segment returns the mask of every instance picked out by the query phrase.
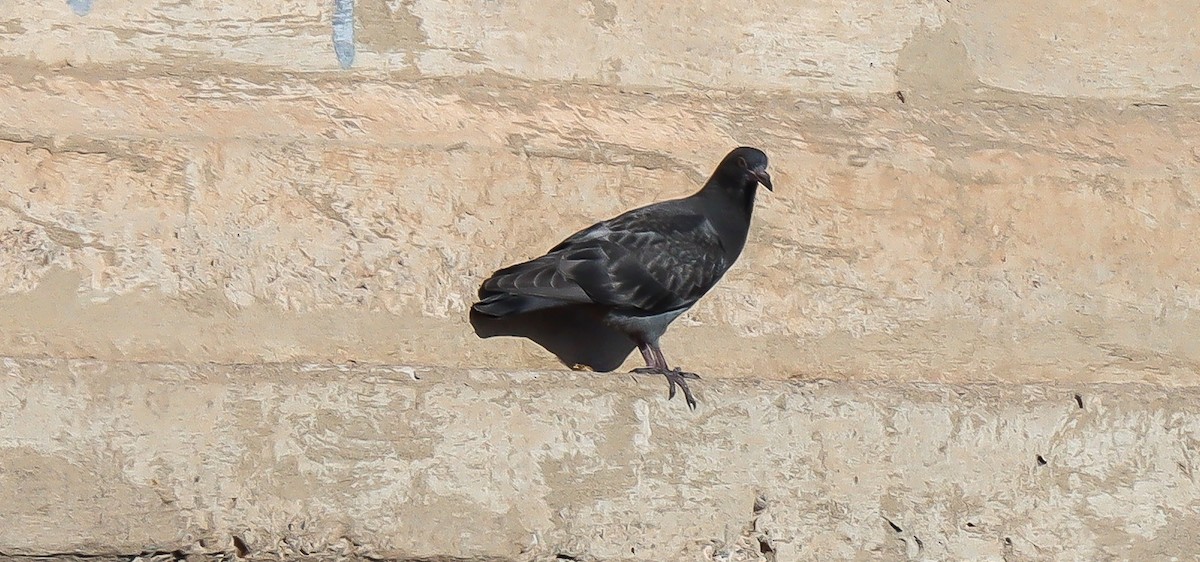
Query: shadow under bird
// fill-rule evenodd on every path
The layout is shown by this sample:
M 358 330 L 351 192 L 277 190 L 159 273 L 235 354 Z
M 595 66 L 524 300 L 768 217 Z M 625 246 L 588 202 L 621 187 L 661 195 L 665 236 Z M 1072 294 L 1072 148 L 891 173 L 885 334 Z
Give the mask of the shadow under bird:
M 747 238 L 759 184 L 773 191 L 766 153 L 751 147 L 739 147 L 727 154 L 700 190 L 688 197 L 655 203 L 598 223 L 571 235 L 540 257 L 499 270 L 482 283 L 470 315 L 479 335 L 526 335 L 556 353 L 567 365 L 576 365 L 560 347 L 588 356 L 589 348 L 616 343 L 616 355 L 594 360 L 610 370 L 620 365 L 634 345 L 639 349 L 647 365 L 632 372 L 665 376 L 669 384 L 669 399 L 675 397 L 677 385 L 682 391 L 689 407 L 695 409 L 696 401 L 686 381 L 699 375 L 669 367 L 658 343 L 670 324 L 713 288 L 741 254 Z M 540 326 L 526 332 L 480 327 L 496 320 L 529 320 L 536 319 Z

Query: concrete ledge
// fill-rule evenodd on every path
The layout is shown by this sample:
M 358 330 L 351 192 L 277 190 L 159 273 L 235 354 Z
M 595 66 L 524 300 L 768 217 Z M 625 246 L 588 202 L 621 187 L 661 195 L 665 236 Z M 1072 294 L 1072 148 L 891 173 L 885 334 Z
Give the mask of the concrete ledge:
M 1200 513 L 1200 391 L 1138 385 L 1018 386 L 704 380 L 697 386 L 702 407 L 693 414 L 679 400 L 667 402 L 662 380 L 562 372 L 514 373 L 405 367 L 145 364 L 10 359 L 0 367 L 0 551 L 8 556 L 66 553 L 109 555 L 145 552 L 233 553 L 236 536 L 251 556 L 293 555 L 522 560 L 584 560 L 1081 559 L 1158 559 L 1195 554 Z

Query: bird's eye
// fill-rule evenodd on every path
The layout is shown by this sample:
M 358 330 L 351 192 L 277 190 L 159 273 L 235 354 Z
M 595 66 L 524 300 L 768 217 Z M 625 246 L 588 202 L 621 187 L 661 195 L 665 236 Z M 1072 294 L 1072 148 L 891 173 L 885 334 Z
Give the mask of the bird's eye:
M 740 157 L 738 159 L 739 166 L 742 168 L 746 168 L 748 167 L 747 163 L 744 158 Z

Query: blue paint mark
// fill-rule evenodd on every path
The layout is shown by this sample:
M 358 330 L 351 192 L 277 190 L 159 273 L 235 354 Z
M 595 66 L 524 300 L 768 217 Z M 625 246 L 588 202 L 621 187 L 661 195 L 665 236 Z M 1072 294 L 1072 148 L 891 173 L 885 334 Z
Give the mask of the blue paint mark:
M 354 0 L 334 0 L 334 8 L 332 28 L 333 44 L 335 53 L 342 69 L 348 69 L 352 66 L 356 53 L 354 39 Z
M 67 3 L 77 16 L 85 16 L 91 12 L 93 0 L 67 0 Z

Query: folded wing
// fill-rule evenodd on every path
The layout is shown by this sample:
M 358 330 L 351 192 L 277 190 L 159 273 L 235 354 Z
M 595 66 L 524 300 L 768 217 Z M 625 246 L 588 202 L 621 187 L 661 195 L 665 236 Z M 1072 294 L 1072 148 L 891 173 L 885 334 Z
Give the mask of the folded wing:
M 703 215 L 665 204 L 638 209 L 580 231 L 553 248 L 544 256 L 500 270 L 482 284 L 475 309 L 484 314 L 502 316 L 568 304 L 595 304 L 645 314 L 654 314 L 690 307 L 715 284 L 729 267 L 716 231 Z

